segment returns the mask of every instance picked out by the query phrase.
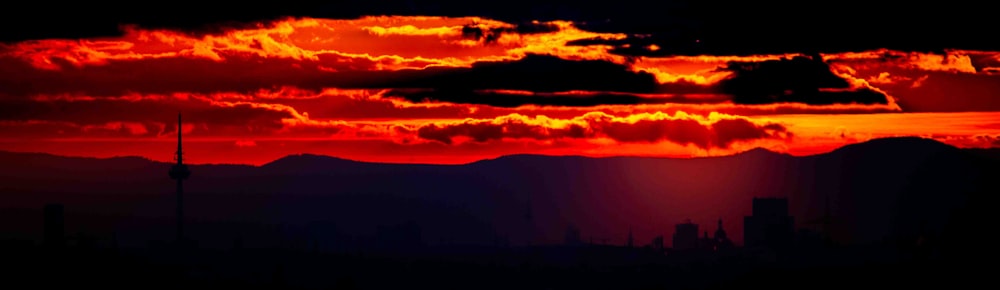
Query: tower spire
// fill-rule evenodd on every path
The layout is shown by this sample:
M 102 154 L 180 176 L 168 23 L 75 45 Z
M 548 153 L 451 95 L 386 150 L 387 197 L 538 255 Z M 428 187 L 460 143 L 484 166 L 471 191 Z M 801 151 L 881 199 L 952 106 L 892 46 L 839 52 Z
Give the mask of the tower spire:
M 176 236 L 177 242 L 181 242 L 183 238 L 183 188 L 182 184 L 184 179 L 186 179 L 190 176 L 190 172 L 186 164 L 183 163 L 182 138 L 182 124 L 181 113 L 178 114 L 177 139 L 177 149 L 175 157 L 177 163 L 170 168 L 169 176 L 177 182 L 176 193 Z
M 178 127 L 177 149 L 175 158 L 177 162 L 177 164 L 183 164 L 182 155 L 183 157 L 182 148 L 182 117 L 180 113 L 178 115 Z

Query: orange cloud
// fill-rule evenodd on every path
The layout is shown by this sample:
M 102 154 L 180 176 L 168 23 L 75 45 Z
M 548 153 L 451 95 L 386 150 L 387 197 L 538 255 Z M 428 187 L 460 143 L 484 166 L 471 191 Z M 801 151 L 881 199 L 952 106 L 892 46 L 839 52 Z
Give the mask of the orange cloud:
M 786 139 L 792 136 L 782 125 L 775 123 L 757 123 L 745 118 L 720 114 L 702 116 L 679 113 L 673 116 L 661 113 L 647 113 L 618 117 L 602 113 L 593 112 L 571 119 L 553 119 L 543 116 L 530 117 L 514 114 L 493 119 L 469 119 L 456 122 L 431 123 L 420 126 L 416 131 L 419 138 L 437 141 L 447 144 L 459 143 L 464 141 L 485 142 L 507 139 L 529 139 L 543 141 L 563 139 L 609 139 L 616 142 L 629 143 L 635 142 L 654 143 L 661 141 L 668 141 L 684 145 L 692 145 L 704 149 L 720 148 L 725 149 L 736 142 L 760 139 Z
M 664 56 L 627 56 L 608 42 L 586 40 L 623 40 L 624 34 L 585 31 L 572 22 L 558 21 L 514 24 L 474 17 L 373 16 L 356 19 L 294 18 L 197 35 L 175 31 L 125 26 L 121 37 L 76 40 L 52 39 L 0 45 L 0 149 L 35 148 L 63 152 L 79 150 L 54 143 L 131 142 L 165 143 L 168 153 L 176 112 L 183 112 L 190 124 L 182 129 L 207 152 L 228 158 L 242 158 L 232 150 L 254 150 L 256 163 L 278 152 L 318 152 L 376 161 L 465 162 L 512 153 L 667 156 L 701 156 L 726 154 L 759 146 L 799 155 L 829 151 L 840 146 L 882 136 L 926 136 L 964 147 L 994 147 L 1000 134 L 995 125 L 1000 104 L 994 96 L 1000 91 L 1000 52 L 949 50 L 942 54 L 882 50 L 826 54 L 818 61 L 801 65 L 802 54 L 734 56 L 669 56 L 670 46 L 635 46 Z M 112 152 L 98 145 L 87 145 L 91 152 Z M 121 144 L 120 150 L 142 146 Z
M 894 76 L 887 72 L 881 72 L 878 76 L 874 76 L 867 79 L 867 83 L 882 84 L 891 84 L 896 83 L 902 81 L 908 81 L 912 79 L 907 77 Z
M 1000 88 L 1000 76 L 990 73 L 983 65 L 984 61 L 978 60 L 980 72 L 974 72 L 973 68 L 955 69 L 923 69 L 906 61 L 901 63 L 893 60 L 869 60 L 864 60 L 841 62 L 835 61 L 831 63 L 831 68 L 845 79 L 850 79 L 862 85 L 876 88 L 892 96 L 895 103 L 899 105 L 902 111 L 923 112 L 993 111 L 1000 110 L 1000 101 L 993 97 Z
M 969 142 L 981 136 L 1000 136 L 1000 124 L 994 121 L 1000 118 L 999 112 L 967 112 L 965 113 L 894 113 L 843 115 L 817 115 L 813 114 L 793 115 L 776 115 L 767 117 L 786 123 L 789 131 L 795 132 L 799 143 L 789 147 L 789 152 L 798 155 L 812 154 L 826 152 L 844 145 L 882 137 L 915 136 L 935 139 L 958 147 L 996 147 L 984 143 L 990 142 Z
M 425 67 L 429 65 L 448 66 L 467 66 L 476 61 L 510 59 L 516 59 L 532 53 L 552 54 L 572 59 L 602 59 L 624 61 L 623 57 L 608 54 L 609 47 L 582 47 L 566 46 L 565 42 L 588 37 L 625 37 L 620 34 L 605 34 L 582 31 L 569 22 L 559 21 L 544 24 L 553 26 L 557 30 L 541 33 L 502 33 L 496 41 L 487 42 L 468 38 L 462 34 L 463 26 L 473 24 L 487 29 L 510 28 L 514 25 L 473 17 L 452 18 L 429 17 L 381 16 L 347 20 L 317 19 L 305 18 L 277 21 L 251 29 L 233 29 L 220 34 L 209 34 L 200 37 L 166 30 L 147 30 L 132 26 L 125 26 L 123 37 L 95 40 L 50 40 L 28 41 L 2 47 L 0 55 L 22 59 L 38 68 L 58 70 L 63 62 L 75 66 L 102 65 L 114 60 L 131 60 L 184 57 L 223 61 L 234 56 L 255 56 L 265 58 L 283 58 L 304 61 L 321 61 L 324 56 L 360 59 L 382 63 L 387 59 L 393 60 L 394 64 L 377 68 L 390 70 Z M 415 62 L 427 64 L 420 66 L 408 65 Z
M 482 18 L 380 16 L 337 20 L 330 19 L 292 18 L 251 27 L 197 36 L 169 30 L 149 30 L 126 25 L 123 37 L 75 40 L 39 40 L 3 45 L 0 49 L 0 72 L 10 77 L 0 80 L 10 94 L 57 94 L 64 90 L 93 95 L 121 95 L 127 92 L 166 93 L 170 90 L 186 92 L 224 91 L 245 91 L 286 86 L 320 89 L 327 87 L 368 86 L 388 76 L 352 73 L 358 71 L 409 71 L 438 67 L 468 67 L 477 62 L 519 60 L 530 54 L 552 55 L 562 59 L 603 60 L 624 65 L 633 71 L 649 73 L 664 87 L 662 93 L 673 93 L 677 87 L 712 87 L 733 76 L 732 72 L 718 69 L 732 62 L 756 62 L 793 57 L 800 55 L 626 57 L 615 53 L 606 45 L 569 45 L 573 41 L 591 39 L 622 39 L 623 34 L 587 32 L 566 21 L 537 22 L 542 29 L 522 29 L 517 25 Z M 920 77 L 882 68 L 971 73 L 993 71 L 998 53 L 952 50 L 943 55 L 879 50 L 824 55 L 837 75 L 849 80 L 853 89 L 863 89 L 888 95 L 890 106 L 894 105 L 897 93 L 888 82 L 912 82 Z M 59 72 L 39 72 L 31 69 L 56 70 L 63 67 L 78 68 Z M 891 74 L 887 80 L 877 77 L 883 72 Z M 908 83 L 907 87 L 919 87 L 918 83 Z M 12 60 L 27 63 L 26 67 Z
M 635 71 L 644 71 L 655 75 L 659 83 L 672 83 L 682 81 L 703 85 L 711 85 L 731 76 L 731 72 L 718 69 L 732 62 L 758 62 L 799 56 L 801 54 L 784 54 L 781 55 L 722 56 L 676 56 L 654 57 L 639 57 L 629 64 Z
M 402 26 L 391 26 L 387 27 L 379 26 L 368 26 L 362 27 L 362 29 L 379 36 L 394 35 L 430 36 L 445 37 L 454 37 L 462 35 L 461 26 L 427 28 L 419 28 L 413 25 L 404 25 Z
M 728 75 L 712 69 L 731 61 L 759 61 L 793 57 L 799 54 L 744 56 L 702 56 L 626 57 L 612 53 L 610 45 L 568 45 L 573 41 L 591 39 L 625 39 L 625 34 L 587 32 L 566 21 L 553 21 L 535 24 L 552 28 L 528 33 L 519 33 L 515 25 L 493 20 L 474 17 L 373 16 L 346 20 L 293 18 L 261 24 L 254 28 L 228 30 L 222 33 L 197 36 L 166 30 L 148 30 L 133 26 L 124 26 L 124 36 L 115 38 L 76 40 L 42 40 L 3 45 L 0 55 L 25 60 L 37 68 L 58 69 L 64 64 L 75 66 L 103 65 L 109 62 L 163 58 L 194 58 L 222 61 L 235 57 L 281 58 L 306 62 L 323 62 L 334 58 L 336 62 L 364 61 L 378 64 L 364 69 L 391 70 L 437 66 L 465 67 L 479 61 L 519 59 L 529 54 L 547 54 L 569 59 L 604 60 L 630 65 L 634 70 L 652 73 L 661 83 L 683 81 L 699 84 L 714 84 Z M 884 50 L 831 54 L 824 58 L 833 63 L 847 63 L 854 67 L 894 65 L 919 70 L 960 72 L 970 73 L 995 70 L 998 57 L 995 53 L 974 51 L 950 50 L 943 54 L 892 51 Z M 479 30 L 479 35 L 467 33 L 469 26 Z M 481 35 L 483 31 L 496 31 L 487 37 Z M 338 72 L 337 66 L 324 66 Z
M 836 54 L 827 55 L 823 58 L 832 63 L 848 63 L 851 67 L 884 66 L 889 64 L 903 68 L 916 70 L 931 71 L 962 72 L 963 73 L 976 73 L 977 69 L 973 64 L 971 56 L 966 51 L 951 50 L 947 50 L 942 54 L 937 54 L 918 52 L 905 52 L 884 49 L 873 51 L 840 53 Z
M 618 156 L 623 155 L 684 157 L 725 155 L 759 146 L 796 155 L 823 153 L 845 145 L 880 137 L 901 136 L 918 136 L 932 138 L 960 147 L 996 147 L 1000 129 L 993 120 L 1000 119 L 1000 112 L 978 113 L 903 113 L 824 115 L 817 114 L 761 116 L 757 118 L 683 114 L 644 114 L 617 116 L 594 113 L 569 118 L 533 117 L 514 114 L 491 119 L 386 121 L 382 122 L 319 120 L 288 123 L 266 134 L 236 135 L 198 133 L 207 130 L 226 133 L 194 118 L 185 130 L 198 162 L 263 163 L 288 154 L 307 152 L 360 160 L 386 162 L 463 163 L 506 154 L 525 153 L 598 156 Z M 59 121 L 0 121 L 0 150 L 39 150 L 60 154 L 95 156 L 111 156 L 125 154 L 148 156 L 169 161 L 172 143 L 169 115 L 161 124 L 144 124 L 149 131 L 166 131 L 162 136 L 134 136 L 118 122 L 95 124 L 85 133 L 80 125 Z M 248 145 L 250 139 L 258 146 L 236 147 L 236 141 Z M 235 147 L 260 154 L 246 155 L 248 151 L 233 151 Z M 706 149 L 697 144 L 715 144 Z M 728 142 L 729 149 L 717 149 Z M 434 140 L 450 140 L 450 144 Z M 422 127 L 425 135 L 419 136 Z

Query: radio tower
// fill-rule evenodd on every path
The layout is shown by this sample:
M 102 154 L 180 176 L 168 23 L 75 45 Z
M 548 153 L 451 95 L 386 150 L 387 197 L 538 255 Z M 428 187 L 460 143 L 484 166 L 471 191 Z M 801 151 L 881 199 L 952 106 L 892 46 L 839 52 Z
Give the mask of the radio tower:
M 183 189 L 182 182 L 190 176 L 190 172 L 187 166 L 183 163 L 182 140 L 182 128 L 181 115 L 178 113 L 177 142 L 177 149 L 175 156 L 176 164 L 172 166 L 169 172 L 169 176 L 177 182 L 176 193 L 176 239 L 179 244 L 183 238 L 183 205 L 182 201 Z

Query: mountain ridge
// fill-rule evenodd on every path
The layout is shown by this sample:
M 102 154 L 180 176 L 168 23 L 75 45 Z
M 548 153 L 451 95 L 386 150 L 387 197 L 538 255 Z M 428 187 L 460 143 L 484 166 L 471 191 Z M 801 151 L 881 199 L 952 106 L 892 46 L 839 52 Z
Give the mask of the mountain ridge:
M 523 154 L 510 154 L 458 164 L 378 162 L 359 160 L 329 155 L 309 153 L 290 154 L 259 165 L 239 163 L 187 163 L 191 165 L 273 167 L 282 163 L 293 163 L 305 160 L 345 163 L 396 165 L 421 165 L 460 166 L 505 159 L 534 158 L 573 158 L 592 159 L 625 158 L 656 159 L 676 159 L 680 160 L 722 158 L 740 155 L 764 155 L 799 158 L 811 157 L 855 150 L 854 148 L 875 146 L 896 145 L 902 142 L 913 142 L 917 144 L 922 144 L 923 149 L 934 148 L 949 148 L 964 151 L 977 151 L 987 155 L 1000 155 L 1000 148 L 959 148 L 933 139 L 909 136 L 902 137 L 889 137 L 872 139 L 862 142 L 848 144 L 827 152 L 805 155 L 792 155 L 787 153 L 775 151 L 762 147 L 757 147 L 727 155 L 710 156 L 678 157 L 627 155 L 599 156 L 573 155 L 558 155 L 527 153 Z M 94 161 L 99 160 L 140 160 L 154 163 L 169 164 L 174 162 L 160 161 L 141 156 L 132 155 L 100 157 L 61 155 L 42 152 L 25 152 L 0 150 L 0 158 L 7 158 L 15 156 L 22 157 L 51 158 L 55 157 Z

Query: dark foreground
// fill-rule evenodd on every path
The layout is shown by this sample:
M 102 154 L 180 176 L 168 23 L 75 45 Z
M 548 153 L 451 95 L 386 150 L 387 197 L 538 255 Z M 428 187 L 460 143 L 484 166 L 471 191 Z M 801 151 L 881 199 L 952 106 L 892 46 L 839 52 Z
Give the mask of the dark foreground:
M 2 250 L 3 269 L 0 275 L 4 284 L 18 288 L 51 289 L 66 287 L 104 289 L 485 289 L 753 289 L 837 289 L 884 287 L 904 289 L 909 287 L 957 289 L 988 282 L 981 267 L 991 264 L 973 257 L 960 259 L 935 256 L 929 253 L 857 249 L 798 250 L 779 255 L 739 250 L 727 253 L 662 253 L 646 249 L 605 246 L 506 248 L 458 248 L 422 249 L 419 253 L 327 253 L 306 249 L 250 249 L 212 250 L 170 246 L 148 249 L 101 248 L 80 246 L 52 248 L 25 242 L 7 241 Z

